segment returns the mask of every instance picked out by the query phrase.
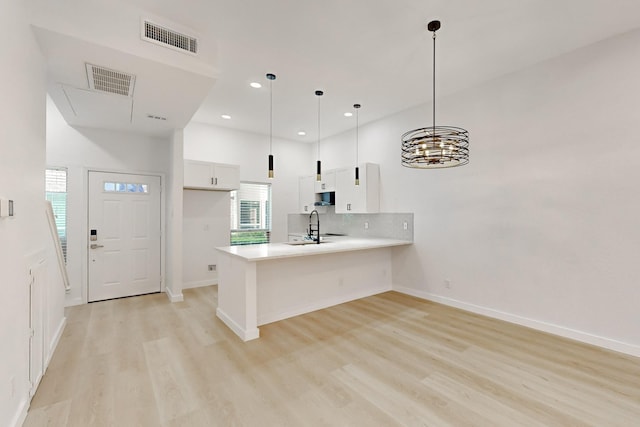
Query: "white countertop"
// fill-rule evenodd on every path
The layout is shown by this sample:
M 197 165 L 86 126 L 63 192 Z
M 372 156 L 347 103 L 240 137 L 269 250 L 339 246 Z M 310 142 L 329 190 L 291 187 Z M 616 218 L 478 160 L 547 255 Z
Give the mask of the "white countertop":
M 217 250 L 234 255 L 249 261 L 262 261 L 274 259 L 344 252 L 407 245 L 413 244 L 412 241 L 384 238 L 355 238 L 343 236 L 332 236 L 326 238 L 323 243 L 319 244 L 293 245 L 286 243 L 275 243 L 252 245 L 244 245 L 221 247 L 216 248 Z

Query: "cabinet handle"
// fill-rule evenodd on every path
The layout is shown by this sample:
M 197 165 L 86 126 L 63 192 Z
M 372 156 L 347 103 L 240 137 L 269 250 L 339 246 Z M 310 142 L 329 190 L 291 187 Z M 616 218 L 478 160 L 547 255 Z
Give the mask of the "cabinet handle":
M 214 179 L 212 176 L 211 181 L 211 185 L 214 185 Z
M 351 210 L 351 204 L 349 204 L 351 203 L 347 204 L 347 210 Z
M 218 180 L 216 176 L 215 181 L 215 185 L 219 184 L 218 183 Z

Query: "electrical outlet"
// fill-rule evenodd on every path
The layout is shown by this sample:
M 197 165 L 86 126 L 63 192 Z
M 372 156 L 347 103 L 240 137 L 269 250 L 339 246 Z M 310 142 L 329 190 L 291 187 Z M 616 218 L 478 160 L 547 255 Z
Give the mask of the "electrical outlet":
M 208 271 L 216 271 L 216 265 L 208 265 Z
M 364 229 L 369 229 L 369 223 L 367 220 L 364 224 Z
M 451 289 L 452 285 L 451 284 L 451 280 L 449 279 L 445 279 L 444 282 L 444 287 L 447 289 Z

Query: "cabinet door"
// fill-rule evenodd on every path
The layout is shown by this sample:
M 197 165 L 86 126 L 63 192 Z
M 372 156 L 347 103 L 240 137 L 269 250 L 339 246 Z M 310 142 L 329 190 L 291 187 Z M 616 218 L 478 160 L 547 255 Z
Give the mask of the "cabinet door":
M 213 179 L 213 188 L 220 190 L 231 190 L 238 189 L 240 181 L 239 176 L 239 166 L 235 165 L 217 164 L 213 164 L 213 171 L 212 175 Z
M 309 176 L 303 176 L 299 178 L 299 213 L 310 213 L 314 209 L 315 197 L 314 187 L 316 180 L 314 174 Z
M 213 183 L 212 164 L 210 163 L 190 160 L 184 160 L 184 181 L 183 186 L 186 188 L 191 188 L 212 189 Z
M 354 202 L 356 199 L 356 192 L 357 190 L 355 184 L 354 171 L 350 168 L 344 168 L 336 171 L 336 182 L 335 205 L 335 213 L 354 213 Z M 361 187 L 363 183 L 362 171 L 361 174 Z
M 372 164 L 364 164 L 359 166 L 360 185 L 355 185 L 355 173 L 354 168 L 346 168 L 337 170 L 336 175 L 336 189 L 335 200 L 336 202 L 335 213 L 375 213 L 379 212 L 379 170 L 378 165 Z
M 336 187 L 336 170 L 329 170 L 322 172 L 322 181 L 315 181 L 315 192 L 317 193 L 330 192 L 334 192 Z
M 358 209 L 361 213 L 378 213 L 380 209 L 379 195 L 380 189 L 380 179 L 379 164 L 366 163 L 361 165 L 360 166 L 361 177 L 364 170 L 364 187 L 361 188 L 360 198 L 357 203 L 359 204 Z

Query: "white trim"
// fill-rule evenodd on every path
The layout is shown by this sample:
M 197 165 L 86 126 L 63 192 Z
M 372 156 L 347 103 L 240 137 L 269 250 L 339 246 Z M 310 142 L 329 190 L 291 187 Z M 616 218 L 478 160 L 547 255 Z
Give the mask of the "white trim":
M 182 289 L 186 289 L 203 287 L 217 285 L 218 283 L 217 279 L 212 279 L 214 280 L 204 280 L 187 282 L 183 282 Z
M 20 403 L 19 408 L 14 417 L 9 423 L 9 427 L 19 427 L 23 425 L 25 421 L 27 416 L 30 403 L 30 399 L 23 399 Z
M 67 318 L 63 317 L 56 331 L 50 344 L 49 351 L 45 365 L 44 374 L 49 365 L 55 351 L 64 331 L 67 322 Z
M 244 341 L 248 341 L 259 338 L 259 329 L 257 328 L 246 330 L 244 329 L 219 308 L 216 308 L 216 313 L 217 317 L 221 320 L 239 337 Z
M 640 346 L 627 343 L 569 328 L 492 309 L 437 295 L 425 291 L 399 286 L 394 286 L 392 290 L 405 294 L 450 306 L 478 314 L 520 325 L 566 338 L 637 357 L 640 357 Z
M 176 302 L 180 302 L 184 301 L 184 296 L 182 293 L 176 294 L 173 293 L 170 287 L 166 287 L 165 292 L 172 303 Z
M 361 291 L 309 304 L 285 312 L 264 314 L 257 319 L 257 323 L 259 326 L 297 316 L 348 302 L 375 295 L 392 290 L 391 286 L 385 286 L 387 285 L 374 289 L 368 289 Z

